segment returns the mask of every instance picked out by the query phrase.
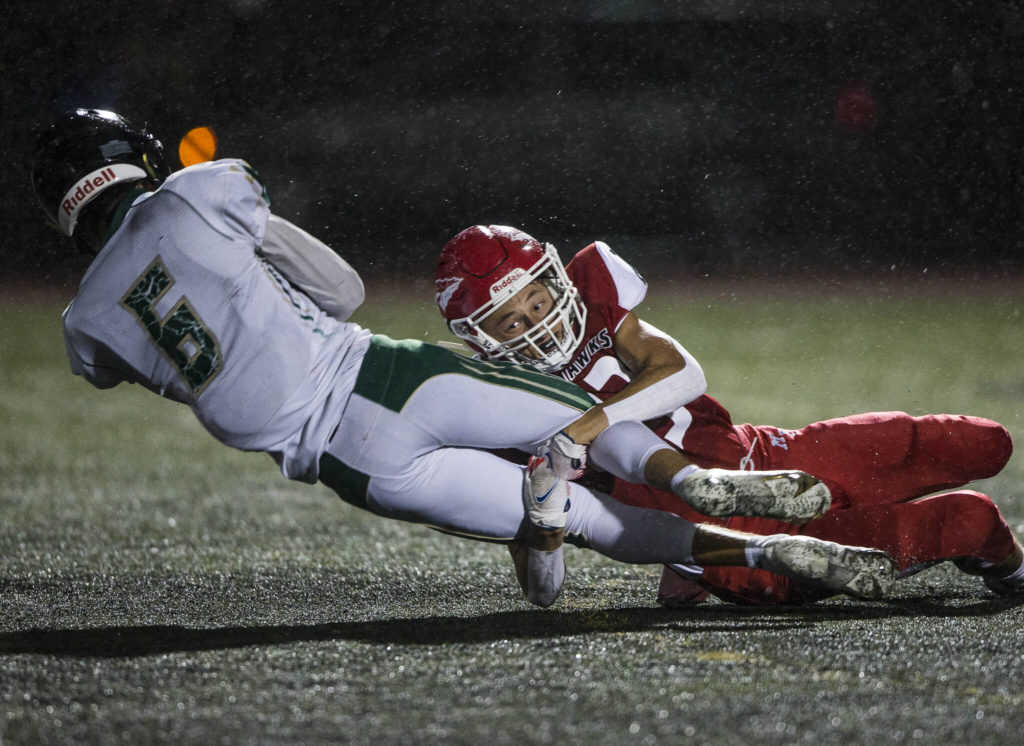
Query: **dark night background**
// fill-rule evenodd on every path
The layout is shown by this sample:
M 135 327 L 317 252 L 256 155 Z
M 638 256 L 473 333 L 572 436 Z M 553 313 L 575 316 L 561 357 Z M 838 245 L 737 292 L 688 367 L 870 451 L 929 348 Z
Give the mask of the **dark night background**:
M 45 225 L 28 188 L 28 163 L 36 130 L 63 109 L 77 105 L 112 108 L 155 131 L 176 160 L 177 140 L 191 126 L 208 123 L 220 134 L 220 155 L 245 157 L 262 173 L 277 211 L 324 239 L 368 275 L 432 276 L 436 255 L 447 238 L 476 221 L 514 224 L 561 247 L 563 259 L 592 239 L 606 239 L 646 273 L 872 273 L 898 270 L 1012 275 L 1021 269 L 1024 120 L 1024 10 L 1012 2 L 757 2 L 753 0 L 524 2 L 323 2 L 315 0 L 215 0 L 202 4 L 165 0 L 92 2 L 57 0 L 8 6 L 2 34 L 2 223 L 6 228 L 0 271 L 8 278 L 57 276 L 65 264 L 58 236 Z

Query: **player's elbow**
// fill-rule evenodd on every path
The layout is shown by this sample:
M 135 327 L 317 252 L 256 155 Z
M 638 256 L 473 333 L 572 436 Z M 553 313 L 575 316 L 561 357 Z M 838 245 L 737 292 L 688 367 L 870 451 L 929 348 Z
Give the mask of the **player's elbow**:
M 358 308 L 362 305 L 365 300 L 365 288 L 362 280 L 357 273 L 353 271 L 338 287 L 337 297 L 340 305 L 344 308 L 346 318 Z

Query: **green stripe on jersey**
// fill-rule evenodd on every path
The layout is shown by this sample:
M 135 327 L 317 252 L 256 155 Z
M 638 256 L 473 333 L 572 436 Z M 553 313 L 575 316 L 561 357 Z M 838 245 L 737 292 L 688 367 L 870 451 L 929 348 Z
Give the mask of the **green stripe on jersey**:
M 493 384 L 521 390 L 556 401 L 582 412 L 594 405 L 594 401 L 578 387 L 560 378 L 523 366 L 506 363 L 475 360 L 449 350 L 415 340 L 393 340 L 383 335 L 373 335 L 355 384 L 355 392 L 398 413 L 423 382 L 438 375 L 451 374 L 465 375 Z
M 475 360 L 456 353 L 451 353 L 468 374 L 480 379 L 492 381 L 498 384 L 529 391 L 559 402 L 580 411 L 585 411 L 595 404 L 594 400 L 577 386 L 560 378 L 529 367 L 510 363 Z
M 319 460 L 319 480 L 324 484 L 334 490 L 342 500 L 357 507 L 369 510 L 367 499 L 367 493 L 370 477 L 349 467 L 329 453 L 324 453 Z
M 259 185 L 261 192 L 261 197 L 268 207 L 269 207 L 271 203 L 269 197 L 266 187 L 256 170 L 246 161 L 242 160 L 241 162 L 246 173 Z

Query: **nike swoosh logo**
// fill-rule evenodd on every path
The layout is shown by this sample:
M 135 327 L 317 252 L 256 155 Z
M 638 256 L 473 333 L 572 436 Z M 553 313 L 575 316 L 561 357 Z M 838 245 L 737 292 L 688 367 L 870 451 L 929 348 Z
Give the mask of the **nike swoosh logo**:
M 535 497 L 535 501 L 538 503 L 543 503 L 552 493 L 557 485 L 555 485 L 547 491 L 544 495 Z

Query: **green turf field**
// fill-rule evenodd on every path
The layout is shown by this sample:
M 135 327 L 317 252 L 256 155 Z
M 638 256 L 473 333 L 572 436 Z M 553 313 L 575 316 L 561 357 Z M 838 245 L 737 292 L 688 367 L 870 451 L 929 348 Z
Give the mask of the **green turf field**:
M 132 386 L 99 392 L 68 373 L 59 330 L 59 301 L 0 303 L 0 744 L 536 743 L 598 744 L 709 743 L 1019 743 L 1024 721 L 1024 610 L 944 565 L 899 583 L 894 600 L 872 603 L 836 598 L 804 608 L 750 609 L 713 602 L 685 611 L 666 611 L 653 603 L 658 569 L 619 565 L 571 548 L 564 597 L 550 610 L 535 610 L 519 597 L 504 548 L 455 539 L 362 513 L 324 489 L 285 481 L 267 456 L 230 452 L 204 432 L 187 411 Z M 997 418 L 1024 444 L 1024 287 L 1009 283 L 917 281 L 830 283 L 812 290 L 793 284 L 656 282 L 641 315 L 679 337 L 702 362 L 713 393 L 739 420 L 798 427 L 812 420 L 876 409 L 967 412 Z M 376 290 L 356 319 L 383 333 L 434 340 L 443 335 L 424 283 L 393 294 Z M 982 484 L 1024 535 L 1024 460 L 1018 453 L 1003 474 Z

